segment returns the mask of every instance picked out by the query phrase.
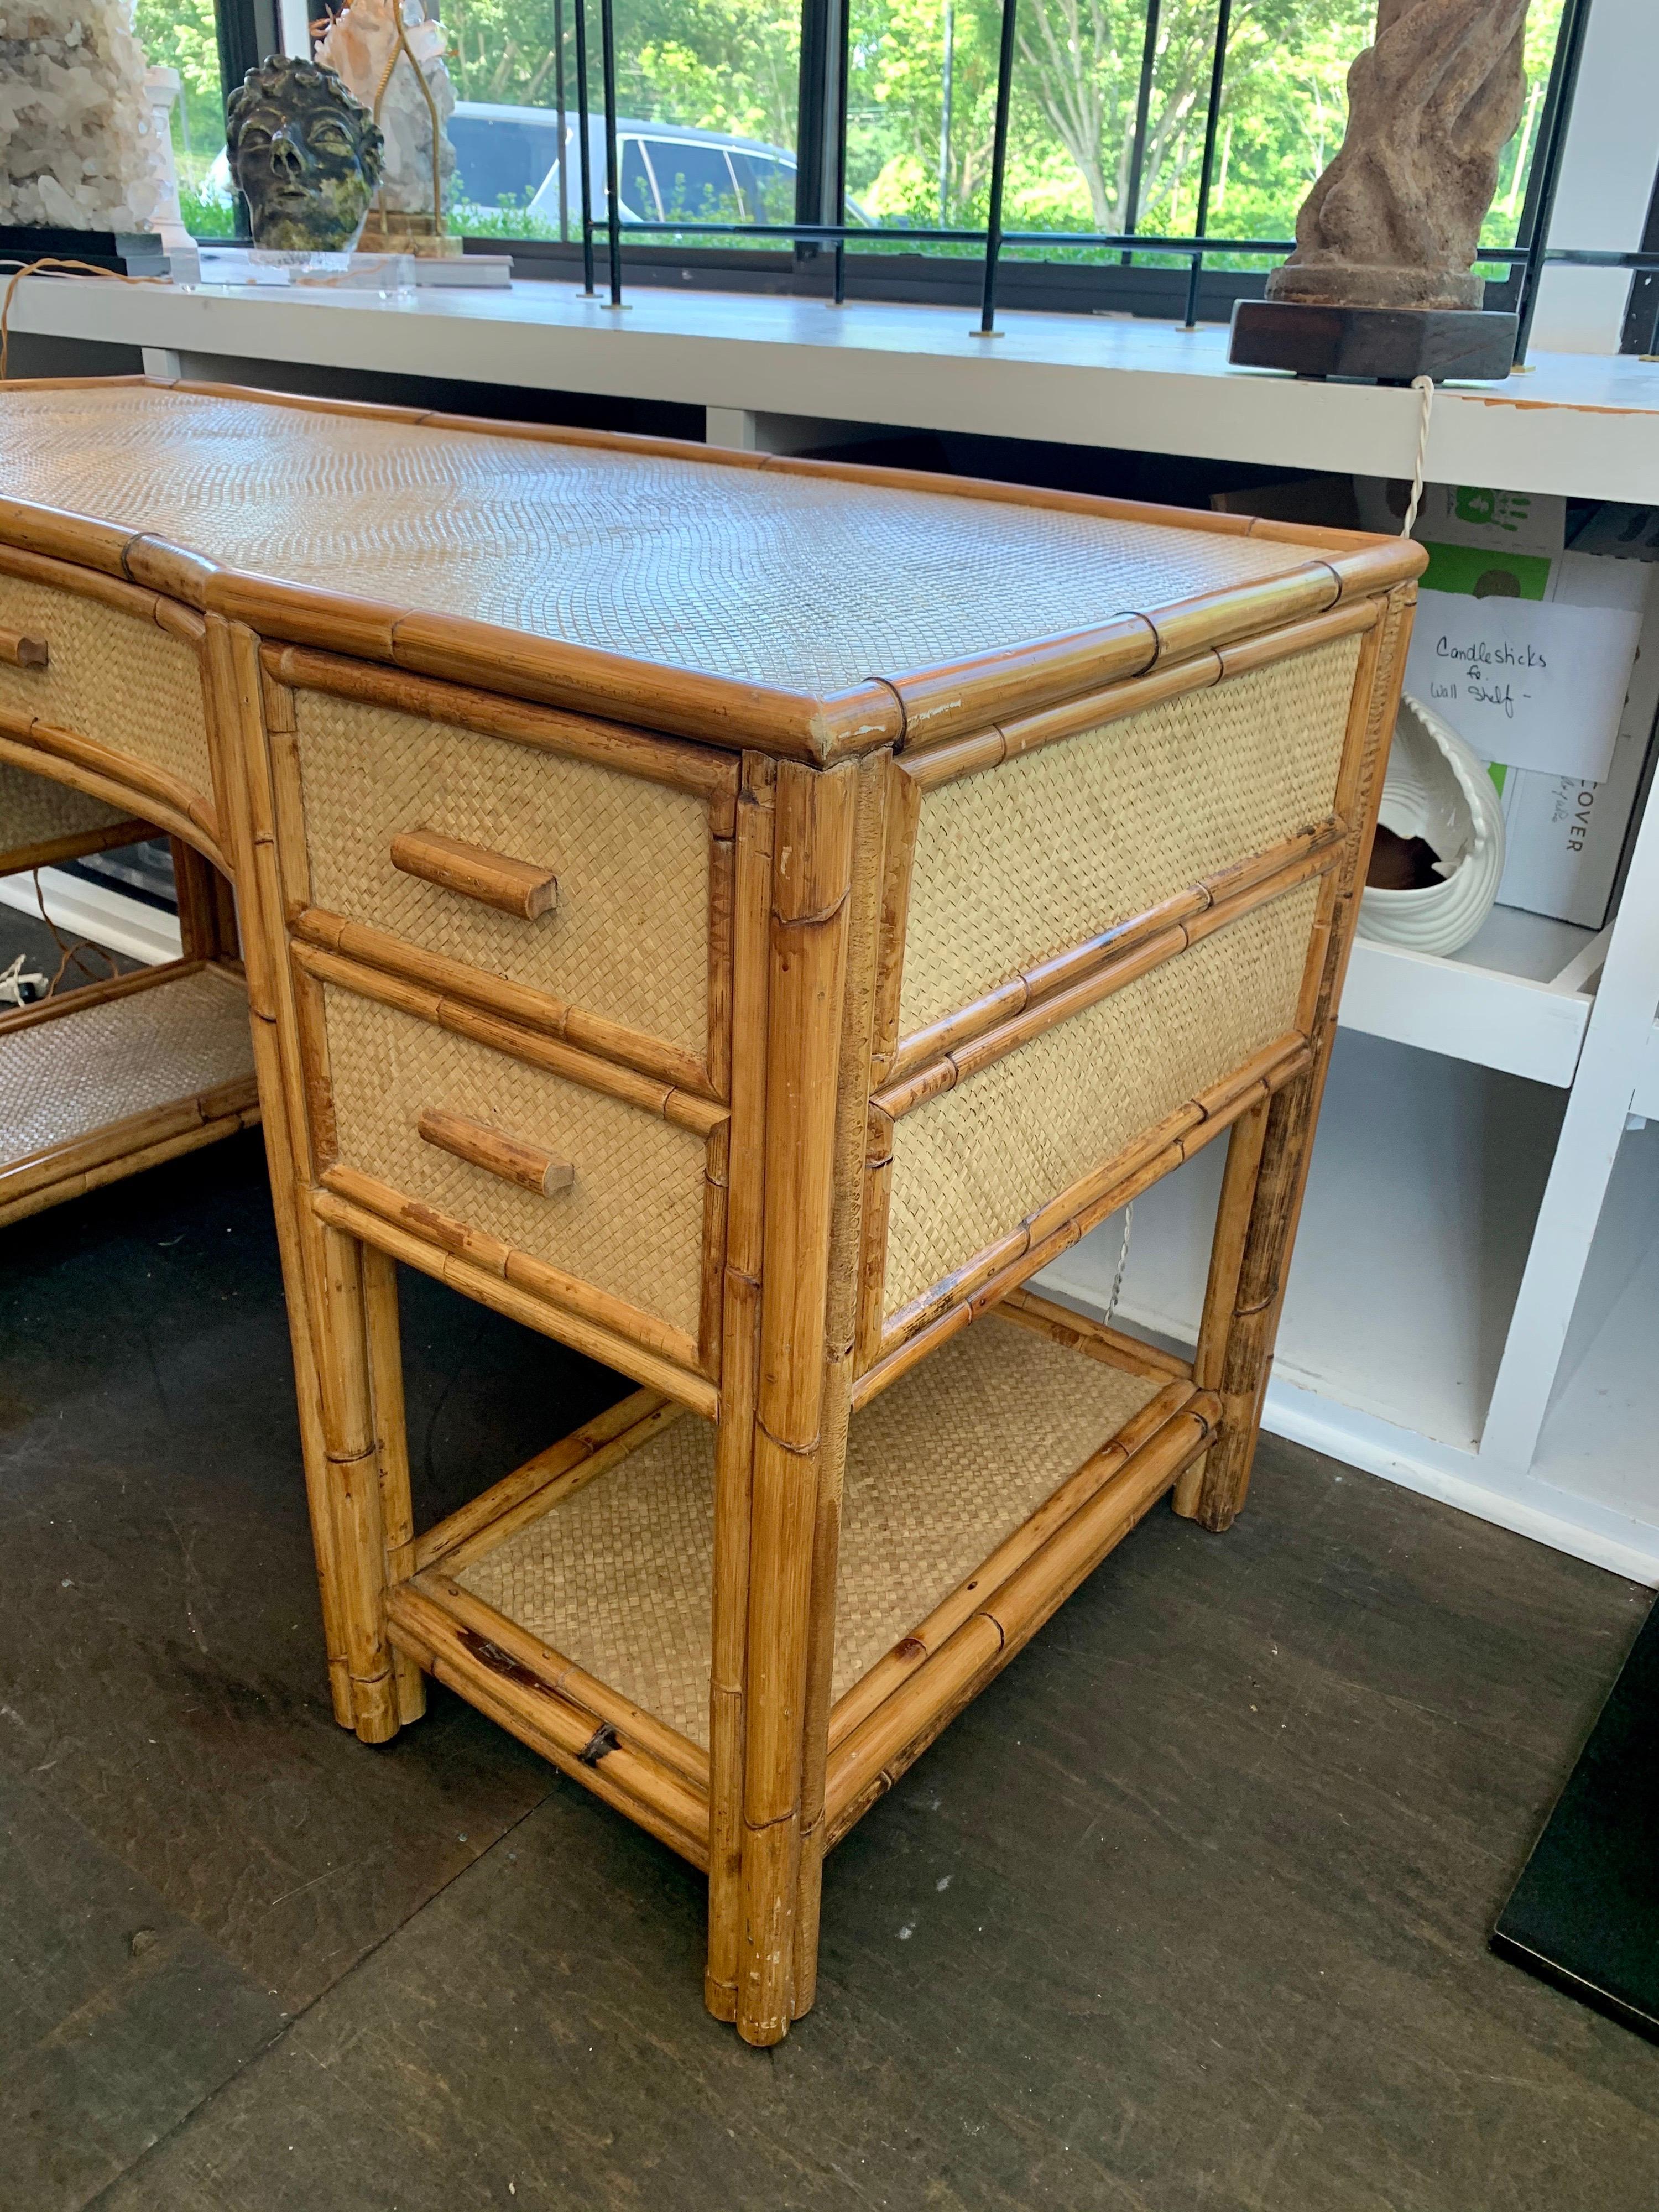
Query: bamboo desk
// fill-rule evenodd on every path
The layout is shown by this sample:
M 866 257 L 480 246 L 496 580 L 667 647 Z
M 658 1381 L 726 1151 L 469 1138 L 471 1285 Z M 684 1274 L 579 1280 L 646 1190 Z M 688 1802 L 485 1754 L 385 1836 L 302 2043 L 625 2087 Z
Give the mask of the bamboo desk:
M 822 1856 L 1159 1497 L 1220 1530 L 1242 1504 L 1423 556 L 1410 544 L 945 479 L 140 380 L 15 387 L 2 398 L 1 573 L 70 600 L 137 592 L 204 663 L 215 821 L 240 888 L 254 1039 L 300 1376 L 308 1485 L 337 1715 L 371 1742 L 417 1717 L 430 1672 L 709 1874 L 708 2006 L 753 2043 L 775 2042 L 813 1999 Z M 428 1531 L 411 1523 L 392 1262 L 401 1260 L 633 1376 L 640 1390 Z M 1224 1131 L 1228 1158 L 1198 1347 L 1188 1363 L 1047 1305 L 1022 1285 L 1093 1224 Z M 88 763 L 157 759 L 151 721 L 21 722 L 0 696 L 0 759 L 87 782 Z

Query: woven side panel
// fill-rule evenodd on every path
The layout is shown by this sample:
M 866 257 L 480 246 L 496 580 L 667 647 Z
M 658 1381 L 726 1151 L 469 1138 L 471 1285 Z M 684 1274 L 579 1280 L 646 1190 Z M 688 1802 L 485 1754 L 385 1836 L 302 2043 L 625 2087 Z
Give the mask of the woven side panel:
M 101 828 L 125 818 L 124 810 L 103 803 L 48 776 L 35 774 L 0 761 L 0 869 L 3 868 L 5 854 L 51 839 Z
M 907 933 L 900 1028 L 908 1033 L 964 1006 L 1010 977 L 1241 859 L 1268 848 L 1330 812 L 1360 642 L 1357 636 L 1340 640 L 945 786 L 927 796 L 921 807 Z
M 45 670 L 21 669 L 0 663 L 0 704 L 76 732 L 168 772 L 211 803 L 212 786 L 200 670 L 193 650 L 153 623 L 73 592 L 0 574 L 0 625 L 46 638 L 51 660 Z
M 896 1124 L 885 1309 L 889 1315 L 972 1258 L 1194 1094 L 1224 1077 L 1292 1027 L 1320 884 L 1316 880 L 1279 896 L 902 1118 Z
M 512 1059 L 397 1010 L 331 986 L 325 988 L 326 1018 L 340 1154 L 344 1163 L 695 1334 L 698 1323 L 705 1148 L 701 1138 L 636 1108 Z M 417 1116 L 428 1106 L 454 1113 L 539 1146 L 574 1164 L 574 1187 L 543 1198 L 424 1142 L 416 1134 Z
M 707 1032 L 709 842 L 708 809 L 700 798 L 606 768 L 408 714 L 302 690 L 295 695 L 314 899 L 319 906 L 403 936 L 416 945 L 568 1000 L 702 1054 Z M 419 826 L 552 869 L 560 879 L 556 909 L 532 923 L 518 920 L 394 870 L 389 854 L 394 836 Z
M 1157 1392 L 1157 1383 L 1112 1370 L 994 1316 L 916 1368 L 851 1422 L 843 1493 L 833 1696 L 840 1697 Z M 708 1743 L 714 1468 L 713 1429 L 690 1416 L 459 1573 L 463 1586 L 696 1742 Z
M 734 470 L 695 460 L 328 416 L 246 401 L 125 386 L 116 390 L 21 392 L 7 397 L 0 483 L 6 492 L 149 531 L 247 570 L 412 608 L 469 617 L 672 665 L 820 692 L 1073 629 L 1305 565 L 1316 549 L 1152 522 L 979 501 L 875 484 Z
M 252 1056 L 246 995 L 235 980 L 208 969 L 101 1005 L 94 1005 L 10 1034 L 0 1024 L 0 1156 L 11 1162 L 89 1134 L 112 1123 L 252 1074 Z

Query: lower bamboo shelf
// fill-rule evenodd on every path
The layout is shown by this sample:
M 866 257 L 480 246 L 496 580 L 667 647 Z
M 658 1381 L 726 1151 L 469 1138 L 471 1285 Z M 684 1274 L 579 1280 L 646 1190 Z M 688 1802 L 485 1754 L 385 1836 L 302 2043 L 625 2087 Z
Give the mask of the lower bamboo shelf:
M 905 1376 L 852 1421 L 844 1481 L 827 1796 L 830 1838 L 842 1835 L 1206 1447 L 1218 1403 L 1160 1358 L 1018 1296 Z M 412 1576 L 391 1594 L 393 1643 L 517 1735 L 701 1866 L 708 1858 L 710 1615 L 714 1554 L 714 1429 L 700 1418 L 644 1390 L 520 1468 L 415 1544 Z
M 247 1004 L 240 973 L 228 963 L 188 958 L 146 969 L 0 1017 L 0 1225 L 234 1133 L 258 1118 Z

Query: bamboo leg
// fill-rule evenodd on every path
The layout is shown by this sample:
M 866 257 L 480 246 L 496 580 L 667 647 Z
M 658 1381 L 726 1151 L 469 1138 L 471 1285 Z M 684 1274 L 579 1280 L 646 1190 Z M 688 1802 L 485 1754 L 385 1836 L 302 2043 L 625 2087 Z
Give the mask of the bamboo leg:
M 176 836 L 169 840 L 173 864 L 183 957 L 213 959 L 220 953 L 218 908 L 212 885 L 216 872 L 206 860 Z
M 335 1717 L 368 1741 L 385 1741 L 398 1729 L 397 1700 L 383 1614 L 386 1564 L 361 1267 L 356 1243 L 319 1222 L 307 1202 L 313 1170 L 272 827 L 272 802 L 256 638 L 251 632 L 215 617 L 208 622 L 208 686 L 217 778 L 238 880 L 265 1139 L 294 1351 L 306 1477 Z
M 818 1496 L 814 1540 L 804 1729 L 801 1841 L 794 1936 L 793 2016 L 804 2017 L 816 1995 L 823 1864 L 826 1843 L 825 1794 L 835 1644 L 842 1495 L 859 1322 L 865 1160 L 875 1012 L 877 958 L 883 908 L 883 847 L 892 764 L 884 752 L 860 768 L 849 894 L 845 992 L 835 1136 Z
M 745 761 L 736 822 L 733 890 L 731 1081 L 732 1125 L 721 1323 L 720 1407 L 716 1435 L 715 1542 L 711 1658 L 709 1921 L 704 2002 L 714 2017 L 735 2022 L 742 1949 L 745 1666 L 754 1418 L 758 1367 L 763 1220 L 763 1158 L 775 775 L 770 763 L 753 755 Z
M 379 1444 L 370 1364 L 362 1245 L 341 1231 L 309 1216 L 301 1225 L 310 1294 L 333 1527 L 336 1593 L 349 1673 L 356 1732 L 364 1742 L 387 1741 L 399 1727 L 398 1698 L 386 1620 L 386 1559 Z
M 306 1272 L 301 1252 L 299 1175 L 303 1133 L 295 1122 L 294 1096 L 285 1079 L 276 1025 L 278 985 L 285 958 L 278 909 L 274 921 L 264 911 L 257 861 L 249 767 L 263 742 L 255 641 L 216 617 L 210 620 L 204 683 L 219 808 L 239 884 L 253 1050 L 295 1370 L 303 1468 L 319 1582 L 331 1696 L 335 1718 L 343 1728 L 356 1727 L 356 1714 L 338 1582 L 332 1494 Z M 192 848 L 174 845 L 175 868 L 183 852 L 187 876 L 199 863 Z M 227 900 L 218 892 L 215 898 L 222 921 Z
M 1200 1482 L 1177 1501 L 1177 1508 L 1218 1533 L 1230 1527 L 1247 1494 L 1277 1325 L 1324 1073 L 1322 1061 L 1275 1094 L 1267 1105 L 1260 1170 L 1255 1177 L 1234 1305 L 1225 1334 L 1218 1385 L 1223 1405 L 1219 1435 L 1206 1456 Z
M 768 1067 L 766 1197 L 759 1364 L 750 1496 L 742 1880 L 743 1921 L 736 2025 L 745 2040 L 762 2046 L 780 2041 L 795 2013 L 795 1931 L 800 1890 L 803 1800 L 814 1581 L 823 1491 L 840 1480 L 835 1425 L 824 1421 L 828 1278 L 836 1196 L 835 1158 L 856 773 L 851 767 L 821 773 L 784 763 L 777 774 Z
M 1259 1165 L 1253 1177 L 1231 1317 L 1224 1325 L 1206 1298 L 1207 1358 L 1223 1404 L 1219 1430 L 1196 1480 L 1188 1478 L 1177 1495 L 1176 1508 L 1217 1533 L 1228 1528 L 1245 1502 L 1318 1115 L 1334 1038 L 1336 1012 L 1374 832 L 1377 801 L 1403 676 L 1402 633 L 1415 590 L 1407 585 L 1389 594 L 1389 610 L 1362 645 L 1337 797 L 1338 812 L 1352 825 L 1341 866 L 1332 876 L 1313 940 L 1299 1019 L 1314 1052 L 1312 1066 L 1273 1096 L 1266 1109 Z M 1235 1236 L 1243 1188 L 1233 1186 L 1231 1155 L 1217 1245 Z M 1225 1253 L 1212 1261 L 1212 1282 L 1231 1266 Z
M 320 1595 L 331 1700 L 336 1720 L 347 1729 L 355 1727 L 355 1711 L 343 1628 L 338 1607 L 331 1494 L 308 1306 L 298 1241 L 293 1161 L 273 1023 L 255 1011 L 252 1021 L 264 1138 L 295 1370 L 303 1466 Z
M 377 1248 L 364 1244 L 361 1249 L 365 1316 L 380 1480 L 386 1586 L 408 1578 L 413 1571 L 414 1533 L 405 1424 L 396 1263 Z M 392 1658 L 398 1722 L 407 1724 L 425 1713 L 425 1677 L 416 1661 L 394 1647 Z
M 1211 1255 L 1209 1274 L 1194 1368 L 1194 1382 L 1201 1389 L 1220 1391 L 1249 1223 L 1267 1133 L 1269 1103 L 1265 1101 L 1238 1119 L 1231 1130 Z M 1182 1471 L 1171 1494 L 1174 1510 L 1184 1517 L 1194 1517 L 1199 1510 L 1207 1452 Z

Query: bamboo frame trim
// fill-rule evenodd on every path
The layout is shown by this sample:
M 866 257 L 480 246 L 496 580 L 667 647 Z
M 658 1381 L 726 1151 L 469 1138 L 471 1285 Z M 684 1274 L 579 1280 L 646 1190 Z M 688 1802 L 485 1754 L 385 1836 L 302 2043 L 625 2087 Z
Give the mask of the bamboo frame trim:
M 150 1150 L 154 1146 L 211 1124 L 258 1118 L 257 1083 L 252 1074 L 125 1117 L 64 1143 L 0 1164 L 0 1206 L 107 1163 Z
M 1073 1351 L 1146 1377 L 1197 1382 L 1202 1388 L 1213 1387 L 1199 1374 L 1196 1364 L 1022 1288 L 1010 1292 L 998 1309 L 1000 1317 L 1023 1325 Z
M 0 1198 L 0 1226 L 5 1226 L 156 1165 L 161 1164 L 259 1123 L 260 1109 L 254 1106 L 212 1120 L 195 1122 L 177 1133 L 47 1183 L 26 1194 L 9 1200 Z
M 528 703 L 495 693 L 379 667 L 297 646 L 267 646 L 261 650 L 261 667 L 272 679 L 289 689 L 318 692 L 439 721 L 536 750 L 551 751 L 690 793 L 707 801 L 715 819 L 714 835 L 730 836 L 738 783 L 738 760 L 641 729 Z
M 422 1593 L 438 1593 L 438 1601 L 463 1626 L 488 1635 L 498 1633 L 507 1651 L 538 1673 L 558 1674 L 558 1693 L 574 1700 L 632 1740 L 632 1747 L 664 1766 L 706 1802 L 708 1774 L 708 1756 L 701 1747 L 539 1638 L 468 1589 L 454 1584 L 446 1570 L 438 1568 L 415 1579 Z
M 903 772 L 925 793 L 1048 744 L 1093 731 L 1170 700 L 1376 626 L 1386 601 L 1373 599 L 1353 601 L 1325 613 L 1182 659 L 1161 663 L 1152 672 L 1018 718 L 991 722 L 969 734 L 945 737 L 921 750 L 909 750 L 899 757 Z
M 459 1218 L 337 1161 L 321 1168 L 321 1187 L 431 1245 L 570 1316 L 603 1328 L 690 1372 L 699 1372 L 700 1346 L 690 1335 L 618 1297 L 471 1227 Z
M 879 1358 L 865 1368 L 854 1384 L 853 1409 L 863 1407 L 927 1352 L 999 1303 L 1101 1221 L 1200 1150 L 1254 1103 L 1284 1087 L 1312 1063 L 1307 1039 L 1293 1030 L 1227 1079 L 1172 1113 L 1110 1160 L 1030 1214 L 1012 1231 L 895 1315 L 882 1331 Z
M 216 963 L 200 956 L 186 956 L 179 959 L 137 969 L 91 983 L 64 995 L 0 1013 L 0 1031 L 13 1034 L 95 1006 L 134 994 L 162 983 L 178 981 Z
M 702 1062 L 669 1042 L 553 997 L 416 945 L 368 924 L 356 922 L 323 908 L 306 905 L 291 917 L 291 928 L 307 943 L 365 968 L 383 969 L 404 981 L 437 994 L 441 1000 L 468 1002 L 503 1022 L 548 1036 L 598 1060 L 614 1061 L 669 1087 L 671 1091 L 720 1104 L 721 1100 Z
M 994 1031 L 1117 963 L 1164 933 L 1225 904 L 1232 919 L 1231 901 L 1311 857 L 1340 847 L 1348 826 L 1334 815 L 1259 854 L 1231 866 L 1145 910 L 1021 972 L 967 1006 L 902 1038 L 893 1053 L 885 1084 L 876 1094 L 877 1103 L 896 1118 L 908 1108 L 891 1104 L 890 1092 L 952 1055 L 959 1048 Z
M 605 1326 L 528 1291 L 512 1280 L 495 1276 L 479 1265 L 440 1247 L 325 1188 L 308 1194 L 309 1210 L 318 1219 L 384 1251 L 514 1320 L 551 1337 L 712 1419 L 719 1416 L 720 1392 L 709 1379 L 659 1355 Z
M 727 1107 L 659 1080 L 651 1080 L 627 1067 L 480 1011 L 429 988 L 420 988 L 309 942 L 297 942 L 292 949 L 295 963 L 304 974 L 408 1013 L 579 1085 L 622 1101 L 707 1139 L 730 1119 Z
M 42 757 L 61 764 L 56 778 L 117 805 L 131 806 L 135 799 L 146 818 L 197 848 L 222 869 L 226 868 L 216 811 L 211 801 L 161 769 L 75 732 L 0 706 L 0 756 L 36 773 L 52 773 L 42 767 Z
M 860 1716 L 846 1699 L 848 1721 L 831 1751 L 826 1798 L 830 1843 L 836 1842 L 1030 1637 L 1176 1480 L 1184 1465 L 1208 1447 L 1221 1407 L 1218 1397 L 1174 1382 L 1161 1398 L 1184 1392 L 1183 1403 L 1166 1409 L 1150 1433 L 1115 1464 L 1114 1439 L 1081 1468 L 983 1568 L 921 1626 L 940 1638 L 933 1650 L 916 1633 L 922 1654 L 895 1680 L 886 1696 Z M 1072 1509 L 1054 1526 L 1036 1527 L 1061 1497 Z M 963 1601 L 972 1604 L 957 1626 L 945 1627 Z M 1031 1542 L 1023 1559 L 1015 1551 L 1022 1538 Z
M 1152 1399 L 1094 1450 L 957 1587 L 946 1595 L 842 1695 L 830 1714 L 827 1737 L 832 1755 L 953 1634 L 968 1621 L 984 1600 L 1039 1550 L 1043 1543 L 1143 1444 L 1192 1401 L 1195 1390 L 1189 1378 L 1168 1378 Z
M 639 1741 L 624 1741 L 621 1727 L 585 1701 L 576 1670 L 550 1652 L 538 1665 L 523 1653 L 524 1633 L 473 1600 L 463 1619 L 458 1603 L 465 1595 L 437 1573 L 393 1587 L 386 1601 L 389 1632 L 396 1647 L 566 1773 L 704 1871 L 708 1856 L 708 1801 L 683 1774 L 662 1762 Z M 489 1625 L 473 1626 L 473 1607 Z
M 0 873 L 21 872 L 136 842 L 145 842 L 159 834 L 156 826 L 149 821 L 131 817 L 102 828 L 68 833 L 0 853 Z
M 872 1101 L 878 1111 L 895 1121 L 1054 1027 L 1143 977 L 1206 937 L 1340 864 L 1344 850 L 1345 825 L 1335 822 L 1182 893 L 1149 912 L 1029 971 L 971 1006 L 906 1038 L 895 1058 L 895 1079 Z M 934 1042 L 945 1035 L 951 1038 L 947 1049 Z
M 232 570 L 183 547 L 33 502 L 0 499 L 0 539 L 146 586 L 197 609 L 252 624 L 265 635 L 577 709 L 622 709 L 631 720 L 643 704 L 653 724 L 674 735 L 824 764 L 907 738 L 906 678 L 872 677 L 850 690 L 826 698 L 682 670 L 567 642 L 539 639 L 460 617 L 432 615 Z M 939 738 L 985 722 L 998 708 L 1048 706 L 1098 684 L 1102 653 L 1124 674 L 1235 639 L 1268 622 L 1382 590 L 1419 574 L 1426 557 L 1409 539 L 1378 538 L 1355 548 L 1332 538 L 1328 556 L 1287 571 L 1057 639 L 1018 641 L 984 662 L 928 674 L 939 701 L 933 709 L 912 684 L 915 702 Z M 174 380 L 170 389 L 492 436 L 513 434 L 509 426 L 489 424 L 486 433 L 453 418 Z M 906 489 L 1042 507 L 1052 500 L 1024 488 L 927 482 L 896 472 L 775 459 L 760 465 Z M 704 466 L 754 467 L 754 460 L 722 449 L 519 425 L 517 434 L 552 442 L 672 453 Z M 1192 530 L 1243 522 L 1249 536 L 1250 520 L 1102 501 L 1089 511 Z M 1121 628 L 1139 622 L 1145 640 Z
M 632 1450 L 686 1410 L 659 1392 L 645 1389 L 636 1391 L 534 1456 L 413 1540 L 410 1574 L 442 1563 L 449 1572 L 480 1556 Z

